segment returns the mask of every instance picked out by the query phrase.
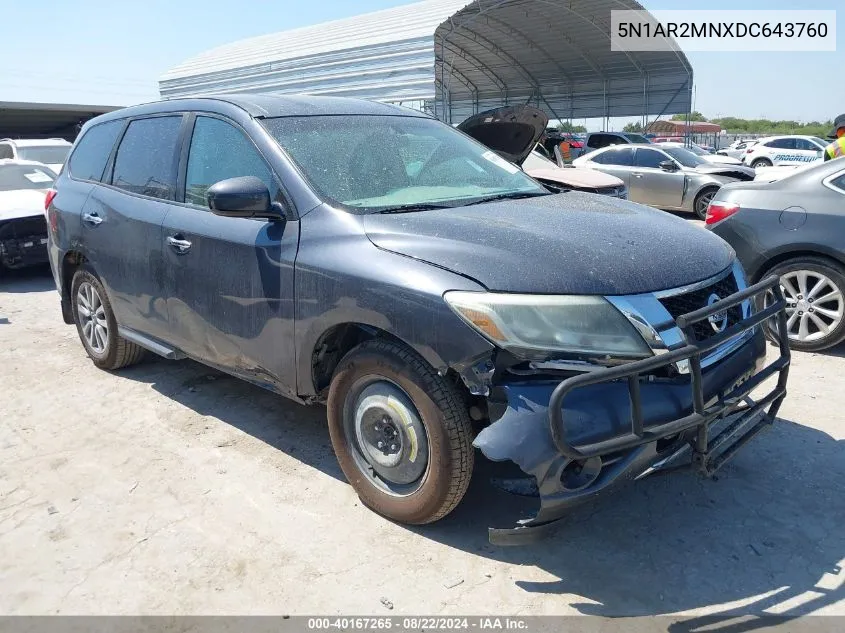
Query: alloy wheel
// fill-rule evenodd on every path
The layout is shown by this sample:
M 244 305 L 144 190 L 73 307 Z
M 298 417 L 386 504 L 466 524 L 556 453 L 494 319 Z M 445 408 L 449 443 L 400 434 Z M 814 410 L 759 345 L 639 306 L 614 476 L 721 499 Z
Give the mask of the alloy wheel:
M 94 286 L 88 282 L 84 282 L 79 287 L 77 294 L 77 310 L 79 317 L 82 334 L 89 348 L 98 355 L 105 355 L 108 347 L 108 323 L 101 297 Z
M 786 300 L 787 330 L 790 340 L 802 342 L 814 342 L 824 339 L 837 329 L 845 315 L 845 298 L 842 290 L 830 278 L 818 272 L 806 270 L 799 270 L 786 273 L 781 276 L 781 288 Z

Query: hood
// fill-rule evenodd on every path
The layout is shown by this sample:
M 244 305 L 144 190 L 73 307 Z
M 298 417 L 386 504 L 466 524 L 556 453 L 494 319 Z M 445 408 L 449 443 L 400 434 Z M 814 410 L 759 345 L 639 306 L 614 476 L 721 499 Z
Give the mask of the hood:
M 705 279 L 726 269 L 734 260 L 733 250 L 715 235 L 682 219 L 645 206 L 605 196 L 597 196 L 573 191 L 539 198 L 495 202 L 456 208 L 400 214 L 362 215 L 364 230 L 377 247 L 423 261 L 473 279 L 492 291 L 524 293 L 617 295 L 641 293 L 678 287 Z
M 549 166 L 536 168 L 525 167 L 525 172 L 535 179 L 543 181 L 550 181 L 574 188 L 606 188 L 623 186 L 624 182 L 617 177 L 595 170 L 583 168 L 565 168 Z
M 739 159 L 719 154 L 712 154 L 700 157 L 704 160 L 714 164 L 729 165 L 742 165 L 742 163 Z
M 0 191 L 0 221 L 44 215 L 44 206 L 46 190 L 23 189 L 25 190 Z
M 708 163 L 694 168 L 695 172 L 708 174 L 716 176 L 723 176 L 745 181 L 749 181 L 755 179 L 755 169 L 741 164 L 737 165 L 729 165 Z
M 548 117 L 542 110 L 529 106 L 520 105 L 502 107 L 482 112 L 467 119 L 459 125 L 458 129 L 500 154 L 503 158 L 520 165 L 533 149 L 544 132 L 548 123 Z

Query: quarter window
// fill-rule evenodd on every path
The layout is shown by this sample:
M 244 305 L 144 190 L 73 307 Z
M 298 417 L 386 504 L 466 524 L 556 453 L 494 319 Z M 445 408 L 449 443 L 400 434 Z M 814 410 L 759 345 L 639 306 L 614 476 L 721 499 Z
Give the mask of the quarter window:
M 14 158 L 13 151 L 11 145 L 7 144 L 0 144 L 0 159 L 10 159 Z
M 133 193 L 166 200 L 174 200 L 176 187 L 176 161 L 180 128 L 182 121 L 182 116 L 165 116 L 134 120 L 130 123 L 118 148 L 113 171 L 112 184 L 117 187 Z
M 85 180 L 101 181 L 105 167 L 118 135 L 124 123 L 123 121 L 118 120 L 102 123 L 91 127 L 83 136 L 78 143 L 71 156 L 69 164 L 70 173 L 72 177 Z
M 840 192 L 845 193 L 845 173 L 844 173 L 835 178 L 829 181 L 829 184 L 833 187 L 839 190 Z
M 199 115 L 195 122 L 188 160 L 185 193 L 185 202 L 206 207 L 206 193 L 210 186 L 225 179 L 246 176 L 254 176 L 259 178 L 267 185 L 272 200 L 281 200 L 280 189 L 269 167 L 251 141 L 239 130 L 232 125 L 219 119 Z

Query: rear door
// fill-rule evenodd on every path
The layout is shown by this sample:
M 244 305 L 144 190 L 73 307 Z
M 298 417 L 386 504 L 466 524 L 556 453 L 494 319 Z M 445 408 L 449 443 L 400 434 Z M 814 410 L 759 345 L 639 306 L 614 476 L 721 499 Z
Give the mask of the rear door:
M 191 122 L 191 134 L 186 139 L 180 175 L 180 204 L 167 215 L 161 240 L 165 249 L 167 304 L 175 344 L 191 356 L 257 383 L 290 394 L 295 393 L 294 330 L 294 262 L 298 246 L 299 221 L 272 222 L 261 219 L 222 217 L 211 213 L 206 203 L 206 192 L 212 184 L 230 178 L 249 175 L 259 177 L 267 184 L 273 198 L 291 208 L 282 191 L 280 181 L 255 145 L 235 122 L 217 116 L 198 114 Z
M 634 157 L 634 168 L 631 174 L 631 183 L 629 191 L 629 198 L 637 202 L 661 208 L 675 208 L 680 207 L 682 203 L 686 176 L 680 168 L 675 171 L 667 171 L 660 168 L 660 163 L 667 160 L 674 162 L 667 154 L 656 149 L 637 147 Z
M 87 257 L 106 288 L 117 320 L 120 325 L 166 341 L 169 337 L 167 309 L 163 294 L 162 257 L 162 222 L 175 200 L 179 153 L 184 116 L 178 113 L 131 119 L 126 126 L 100 185 L 94 187 L 83 209 L 81 234 Z
M 626 187 L 630 189 L 631 183 L 631 173 L 633 170 L 633 148 L 624 146 L 609 149 L 595 155 L 591 160 L 594 164 L 593 166 L 603 172 L 620 178 L 624 182 Z

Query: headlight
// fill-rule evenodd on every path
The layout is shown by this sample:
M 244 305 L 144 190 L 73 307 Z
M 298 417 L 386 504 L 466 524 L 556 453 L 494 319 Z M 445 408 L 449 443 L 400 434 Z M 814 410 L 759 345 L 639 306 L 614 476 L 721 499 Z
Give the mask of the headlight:
M 613 306 L 602 297 L 567 295 L 526 295 L 455 291 L 444 293 L 444 299 L 461 318 L 493 343 L 523 357 L 537 357 L 539 352 L 565 352 L 606 356 L 643 357 L 651 355 L 650 348 L 628 320 Z

